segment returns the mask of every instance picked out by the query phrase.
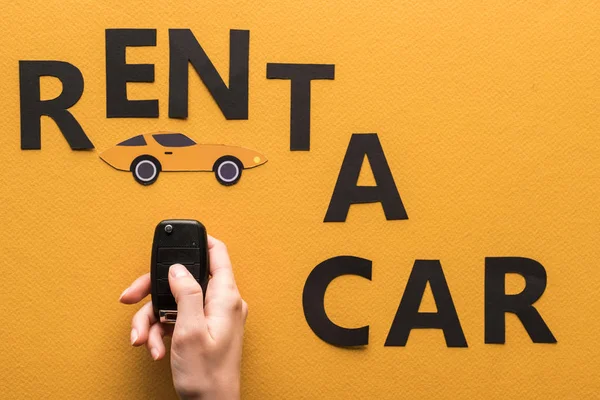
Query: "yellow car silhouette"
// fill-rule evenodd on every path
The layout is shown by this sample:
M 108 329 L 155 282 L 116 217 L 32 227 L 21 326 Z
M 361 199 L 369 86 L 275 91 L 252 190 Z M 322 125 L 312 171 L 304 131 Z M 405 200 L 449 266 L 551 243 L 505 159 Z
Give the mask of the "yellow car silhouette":
M 135 180 L 142 185 L 150 185 L 156 181 L 161 171 L 213 171 L 218 182 L 227 186 L 237 183 L 241 177 L 242 169 L 248 169 L 264 164 L 267 160 L 265 156 L 255 151 L 240 147 L 224 145 L 198 144 L 182 133 L 166 132 L 159 132 L 134 136 L 101 153 L 100 158 L 111 166 L 118 170 L 131 171 Z

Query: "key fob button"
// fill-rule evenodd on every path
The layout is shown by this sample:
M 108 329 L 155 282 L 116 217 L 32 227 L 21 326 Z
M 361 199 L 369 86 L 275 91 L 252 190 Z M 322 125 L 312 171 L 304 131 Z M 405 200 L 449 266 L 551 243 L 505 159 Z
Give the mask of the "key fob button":
M 159 295 L 163 294 L 167 294 L 172 295 L 172 291 L 171 293 L 169 282 L 168 279 L 160 279 L 157 281 L 158 285 L 158 293 Z
M 168 274 L 171 264 L 157 264 L 156 269 L 157 267 L 157 275 L 158 279 L 168 279 Z
M 176 303 L 173 296 L 171 295 L 157 295 L 157 300 L 160 304 L 162 308 L 166 309 L 175 310 L 177 307 Z
M 178 262 L 179 264 L 183 264 L 193 276 L 197 279 L 201 272 L 201 264 L 199 263 L 190 264 Z M 158 279 L 168 279 L 168 274 L 171 264 L 157 264 Z
M 157 262 L 171 265 L 175 263 L 186 264 L 190 264 L 199 262 L 200 258 L 200 253 L 198 248 L 166 248 L 158 248 Z
M 194 277 L 197 281 L 199 279 L 197 278 L 200 274 L 201 267 L 199 263 L 196 263 L 192 264 L 183 264 Z

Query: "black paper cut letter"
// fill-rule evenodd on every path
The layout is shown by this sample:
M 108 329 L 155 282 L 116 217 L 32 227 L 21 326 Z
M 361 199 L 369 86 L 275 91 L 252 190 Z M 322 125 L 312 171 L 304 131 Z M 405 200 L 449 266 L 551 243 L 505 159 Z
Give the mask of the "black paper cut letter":
M 311 81 L 319 79 L 334 80 L 335 65 L 329 64 L 291 64 L 267 63 L 267 79 L 291 79 L 291 100 L 290 123 L 290 150 L 295 151 L 310 151 L 310 118 L 311 96 Z
M 468 347 L 441 265 L 439 260 L 416 260 L 386 341 L 384 346 L 405 346 L 412 328 L 427 328 L 442 329 L 444 334 L 447 347 Z M 428 312 L 419 313 L 419 308 L 428 281 L 438 310 L 434 313 Z
M 158 100 L 127 100 L 127 82 L 154 82 L 155 77 L 153 64 L 126 64 L 126 47 L 156 46 L 156 29 L 106 29 L 105 33 L 106 45 L 106 102 L 108 118 L 137 117 L 157 118 L 159 115 Z
M 72 150 L 91 149 L 95 147 L 84 132 L 81 126 L 68 109 L 78 102 L 83 93 L 84 87 L 84 79 L 79 69 L 70 63 L 58 61 L 19 61 L 20 103 L 21 137 L 21 149 L 25 150 L 36 149 L 41 149 L 41 116 L 46 115 L 53 119 L 61 131 Z M 51 76 L 60 80 L 63 88 L 59 96 L 50 100 L 40 100 L 40 80 L 41 76 Z
M 169 92 L 169 117 L 183 119 L 188 118 L 188 62 L 192 65 L 227 120 L 248 120 L 248 86 L 249 64 L 249 30 L 230 30 L 229 89 L 225 84 L 211 61 L 193 34 L 189 29 L 169 29 L 170 51 Z
M 387 220 L 398 220 L 409 219 L 399 194 L 377 134 L 371 133 L 369 134 L 353 134 L 347 149 L 325 218 L 323 222 L 342 222 L 346 220 L 349 209 L 351 204 L 381 202 L 385 216 Z M 376 182 L 376 186 L 357 186 L 358 179 L 365 155 L 367 156 Z
M 534 343 L 556 343 L 557 341 L 537 310 L 533 305 L 541 296 L 546 288 L 547 278 L 545 268 L 538 262 L 532 259 L 519 257 L 488 257 L 485 261 L 485 343 L 505 344 L 505 313 L 509 312 L 516 314 Z M 525 279 L 525 287 L 521 293 L 510 295 L 505 293 L 505 276 L 509 273 L 518 273 Z
M 324 305 L 325 292 L 329 284 L 336 278 L 343 275 L 356 275 L 371 280 L 372 262 L 369 260 L 351 256 L 337 256 L 324 261 L 315 267 L 309 275 L 306 281 L 303 292 L 303 307 L 306 321 L 315 334 L 325 342 L 338 346 L 359 346 L 368 344 L 369 325 L 351 329 L 338 326 L 328 318 Z

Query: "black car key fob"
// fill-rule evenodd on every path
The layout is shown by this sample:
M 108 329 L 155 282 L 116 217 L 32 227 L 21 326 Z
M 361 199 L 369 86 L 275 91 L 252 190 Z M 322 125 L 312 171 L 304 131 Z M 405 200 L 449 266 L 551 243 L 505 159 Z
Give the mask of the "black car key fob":
M 185 266 L 201 286 L 204 294 L 208 283 L 209 267 L 207 236 L 205 227 L 199 222 L 195 220 L 164 220 L 157 225 L 154 236 L 151 260 L 151 295 L 154 313 L 158 321 L 165 323 L 175 323 L 177 315 L 177 305 L 170 289 L 168 275 L 170 266 L 174 264 L 181 264 Z

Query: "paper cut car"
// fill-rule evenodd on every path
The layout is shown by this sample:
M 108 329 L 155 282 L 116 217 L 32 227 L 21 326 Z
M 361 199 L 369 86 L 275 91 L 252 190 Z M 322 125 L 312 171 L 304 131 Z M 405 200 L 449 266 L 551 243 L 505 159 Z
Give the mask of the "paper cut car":
M 142 185 L 150 185 L 156 181 L 160 172 L 165 171 L 213 171 L 218 182 L 227 186 L 237 183 L 241 177 L 242 170 L 256 167 L 263 164 L 267 161 L 265 156 L 255 151 L 237 146 L 205 144 L 198 144 L 182 133 L 166 132 L 159 132 L 134 136 L 101 153 L 100 158 L 111 166 L 118 170 L 131 171 L 135 180 Z

